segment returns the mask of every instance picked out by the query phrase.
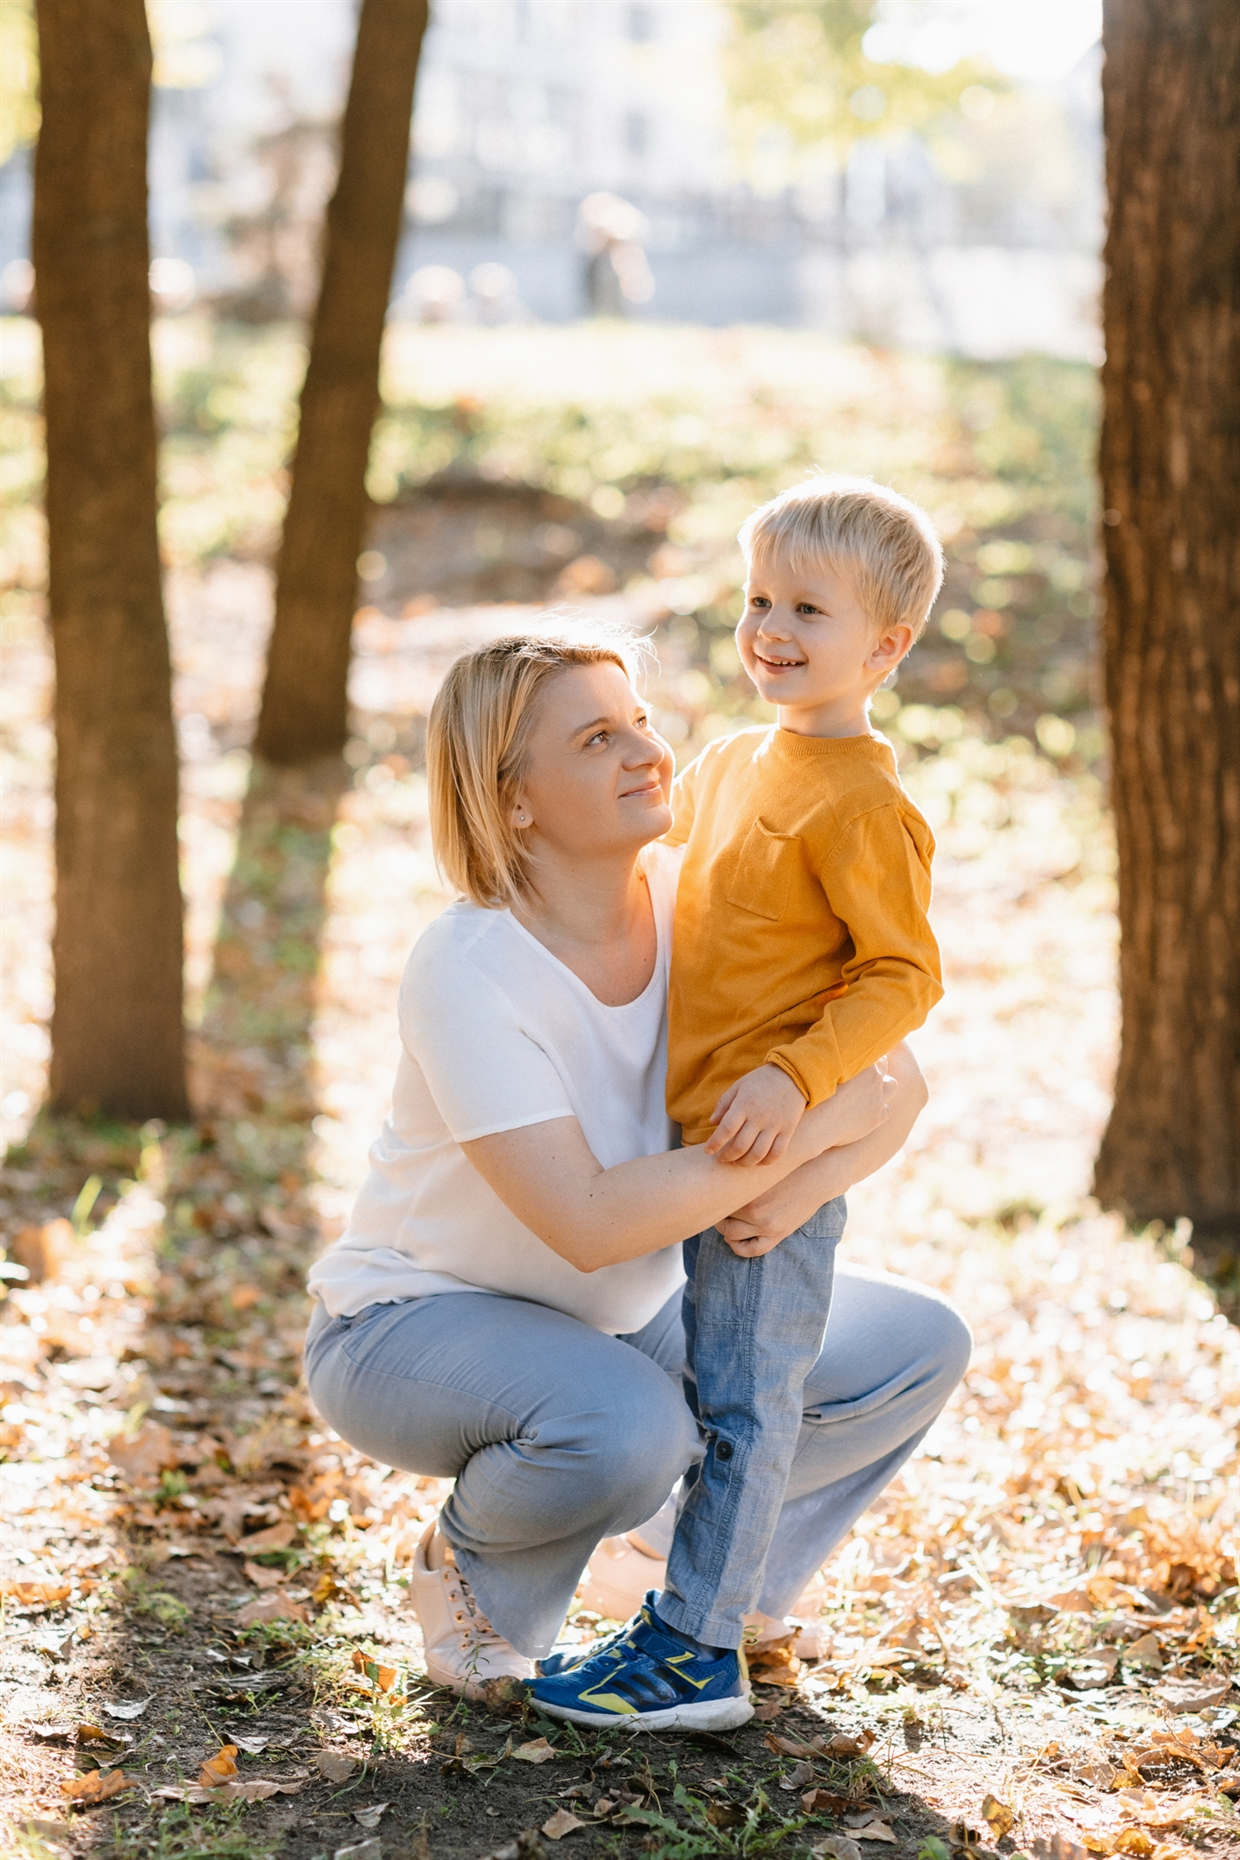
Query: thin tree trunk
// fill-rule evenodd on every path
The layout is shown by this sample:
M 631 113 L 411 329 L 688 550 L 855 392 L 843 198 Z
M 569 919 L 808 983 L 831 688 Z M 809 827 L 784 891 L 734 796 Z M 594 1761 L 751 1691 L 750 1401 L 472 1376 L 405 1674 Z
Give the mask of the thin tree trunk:
M 1104 0 L 1104 94 L 1110 222 L 1106 251 L 1104 409 L 1101 457 L 1106 565 L 1104 642 L 1120 864 L 1122 1043 L 1115 1104 L 1097 1163 L 1097 1194 L 1136 1221 L 1191 1219 L 1197 1263 L 1215 1272 L 1234 1266 L 1240 1233 L 1240 9 L 1235 0 Z
M 53 1108 L 175 1120 L 187 1115 L 182 1022 L 182 913 L 177 854 L 177 761 L 156 525 L 156 440 L 150 369 L 146 160 L 151 54 L 143 0 L 37 0 L 43 116 L 35 163 L 33 254 L 44 351 L 50 611 L 56 673 L 56 914 L 50 1100 Z
M 362 0 L 351 84 L 343 123 L 339 179 L 327 216 L 323 275 L 301 400 L 299 431 L 277 575 L 275 617 L 255 749 L 273 763 L 298 764 L 342 750 L 347 735 L 347 681 L 359 552 L 366 509 L 365 476 L 373 424 L 378 409 L 380 347 L 403 213 L 414 84 L 428 13 L 427 0 Z

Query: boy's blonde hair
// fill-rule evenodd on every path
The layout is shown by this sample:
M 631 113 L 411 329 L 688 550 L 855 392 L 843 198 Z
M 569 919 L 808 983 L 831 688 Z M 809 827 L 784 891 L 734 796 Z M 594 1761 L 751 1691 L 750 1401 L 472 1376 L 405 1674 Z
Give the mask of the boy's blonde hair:
M 787 558 L 795 572 L 805 572 L 821 562 L 852 577 L 859 601 L 879 633 L 901 623 L 911 626 L 915 637 L 923 630 L 943 579 L 943 551 L 929 516 L 913 502 L 885 486 L 864 478 L 835 477 L 816 475 L 787 490 L 751 513 L 738 535 L 748 568 L 777 551 Z
M 502 637 L 463 655 L 452 665 L 434 701 L 428 722 L 427 751 L 430 824 L 436 861 L 445 878 L 464 896 L 482 908 L 501 909 L 517 901 L 531 887 L 530 864 L 522 835 L 510 818 L 522 783 L 538 697 L 549 681 L 571 667 L 612 662 L 632 680 L 637 643 L 622 635 L 584 629 L 574 633 Z

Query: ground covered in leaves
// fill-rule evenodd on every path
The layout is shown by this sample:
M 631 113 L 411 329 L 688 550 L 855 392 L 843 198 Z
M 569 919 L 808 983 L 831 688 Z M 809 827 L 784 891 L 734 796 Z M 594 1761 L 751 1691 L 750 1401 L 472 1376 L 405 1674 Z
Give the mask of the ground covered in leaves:
M 908 1272 L 954 1296 L 978 1337 L 970 1376 L 920 1454 L 829 1563 L 803 1605 L 824 1626 L 822 1658 L 766 1665 L 756 1722 L 725 1738 L 585 1737 L 524 1710 L 466 1707 L 427 1686 L 406 1593 L 409 1556 L 443 1489 L 363 1460 L 318 1423 L 299 1383 L 305 1261 L 341 1227 L 395 1065 L 394 988 L 411 940 L 443 903 L 427 841 L 419 730 L 439 676 L 461 644 L 534 619 L 481 585 L 420 595 L 394 543 L 358 629 L 354 738 L 345 764 L 277 778 L 245 758 L 267 616 L 265 573 L 228 533 L 228 555 L 182 557 L 170 584 L 184 771 L 184 842 L 197 1123 L 187 1130 L 126 1130 L 36 1118 L 45 1054 L 49 880 L 47 661 L 31 587 L 17 586 L 8 623 L 6 902 L 22 928 L 4 946 L 7 1152 L 0 1205 L 11 1278 L 0 1316 L 3 1543 L 0 1632 L 7 1840 L 34 1860 L 103 1850 L 133 1860 L 383 1859 L 536 1860 L 561 1842 L 582 1854 L 936 1860 L 1029 1853 L 1041 1860 L 1239 1854 L 1235 1427 L 1240 1400 L 1235 1332 L 1192 1270 L 1190 1235 L 1129 1233 L 1088 1199 L 1090 1160 L 1105 1113 L 1115 1037 L 1112 851 L 1100 791 L 1077 740 L 1003 731 L 984 701 L 898 703 L 893 729 L 910 787 L 939 835 L 936 912 L 950 992 L 917 1043 L 933 1099 L 904 1155 L 850 1197 L 849 1256 Z M 577 591 L 595 609 L 650 627 L 663 665 L 654 694 L 684 752 L 738 714 L 721 633 L 685 573 L 633 575 Z M 644 388 L 647 450 L 723 444 L 688 431 L 674 370 L 658 350 Z M 961 518 L 1023 521 L 1040 482 L 974 468 L 959 485 Z M 258 485 L 273 471 L 268 440 L 237 420 L 235 385 L 199 397 Z M 612 523 L 619 463 L 540 489 Z M 526 501 L 500 552 L 566 544 L 540 530 L 570 516 Z M 187 438 L 173 477 L 198 463 L 203 523 L 220 518 L 219 483 Z M 755 389 L 753 423 L 782 471 L 792 441 Z M 1037 471 L 1060 428 L 1033 422 Z M 188 527 L 195 501 L 179 477 L 173 516 Z M 897 429 L 880 421 L 865 441 L 876 459 Z

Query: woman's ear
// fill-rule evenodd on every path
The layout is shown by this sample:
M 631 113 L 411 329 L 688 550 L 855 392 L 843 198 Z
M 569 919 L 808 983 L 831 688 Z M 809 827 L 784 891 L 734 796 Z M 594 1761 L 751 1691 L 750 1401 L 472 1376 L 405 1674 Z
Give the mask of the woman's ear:
M 510 813 L 510 825 L 518 831 L 527 829 L 532 823 L 532 815 L 528 805 L 519 799 L 514 805 Z

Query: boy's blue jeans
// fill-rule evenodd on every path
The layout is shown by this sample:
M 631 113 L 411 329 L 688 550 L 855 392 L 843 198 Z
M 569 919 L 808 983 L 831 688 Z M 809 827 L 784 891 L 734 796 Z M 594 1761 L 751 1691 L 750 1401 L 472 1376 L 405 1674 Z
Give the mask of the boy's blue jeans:
M 687 1282 L 683 1295 L 686 1400 L 703 1434 L 705 1454 L 685 1475 L 683 1497 L 658 1613 L 670 1625 L 708 1645 L 733 1648 L 742 1644 L 744 1617 L 756 1608 L 762 1590 L 767 1553 L 784 1503 L 803 1419 L 806 1379 L 821 1355 L 831 1303 L 836 1248 L 846 1221 L 846 1202 L 839 1196 L 763 1257 L 736 1256 L 713 1227 L 684 1243 Z

